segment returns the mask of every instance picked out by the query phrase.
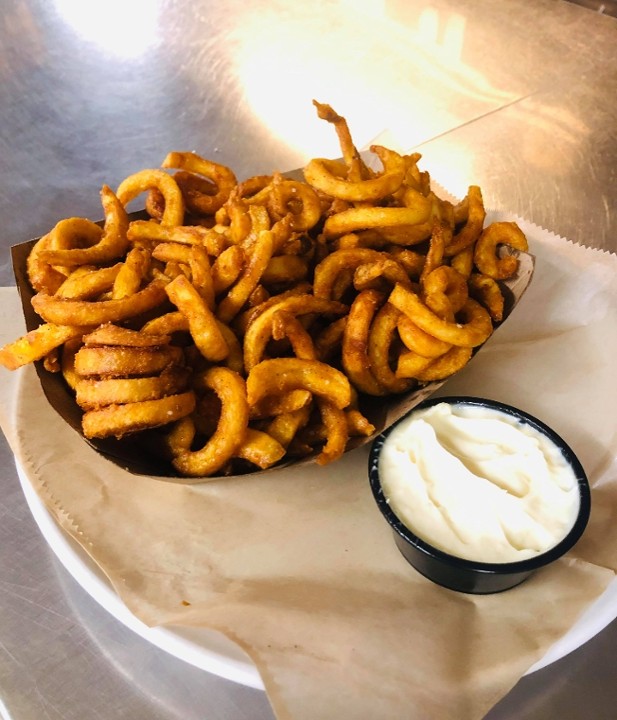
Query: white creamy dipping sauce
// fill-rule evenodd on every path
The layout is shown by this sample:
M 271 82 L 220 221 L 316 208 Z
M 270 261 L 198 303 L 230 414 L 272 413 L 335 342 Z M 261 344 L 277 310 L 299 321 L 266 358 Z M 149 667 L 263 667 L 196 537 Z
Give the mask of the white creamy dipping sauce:
M 440 403 L 413 413 L 390 432 L 380 451 L 379 470 L 383 492 L 391 508 L 401 522 L 420 538 L 444 552 L 465 559 L 490 563 L 503 563 L 524 560 L 546 551 L 561 541 L 571 529 L 577 517 L 580 501 L 576 475 L 558 447 L 543 433 L 505 413 L 476 405 Z

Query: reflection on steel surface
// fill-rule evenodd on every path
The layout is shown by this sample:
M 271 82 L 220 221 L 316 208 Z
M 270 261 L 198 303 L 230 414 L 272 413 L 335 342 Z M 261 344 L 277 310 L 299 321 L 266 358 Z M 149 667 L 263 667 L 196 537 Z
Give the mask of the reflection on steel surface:
M 376 134 L 387 128 L 406 149 L 449 130 L 460 123 L 496 110 L 520 97 L 519 93 L 495 85 L 487 73 L 489 68 L 475 68 L 465 62 L 467 20 L 457 12 L 425 8 L 412 21 L 404 24 L 373 4 L 340 2 L 331 22 L 339 22 L 346 28 L 343 49 L 326 30 L 323 19 L 324 2 L 310 5 L 289 15 L 272 5 L 246 13 L 241 24 L 232 31 L 233 66 L 250 106 L 271 133 L 303 153 L 305 157 L 337 153 L 336 141 L 331 131 L 316 122 L 310 99 L 314 98 L 331 104 L 349 119 L 357 144 L 363 146 Z M 273 32 L 267 36 L 259 31 L 264 24 Z M 371 36 L 367 39 L 366 27 L 371 27 Z
M 158 41 L 162 21 L 160 0 L 107 0 L 103 3 L 88 3 L 81 0 L 52 0 L 55 9 L 71 31 L 75 32 L 81 42 L 91 44 L 112 56 L 122 58 L 136 58 L 142 55 Z

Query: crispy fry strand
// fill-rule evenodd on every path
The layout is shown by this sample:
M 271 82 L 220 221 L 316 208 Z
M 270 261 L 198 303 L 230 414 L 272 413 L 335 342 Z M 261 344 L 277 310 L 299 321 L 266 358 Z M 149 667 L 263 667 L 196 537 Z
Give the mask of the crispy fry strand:
M 162 168 L 169 168 L 182 169 L 204 177 L 211 181 L 216 187 L 217 191 L 212 195 L 197 191 L 187 193 L 186 200 L 188 207 L 194 212 L 205 214 L 214 214 L 226 201 L 237 182 L 236 178 L 231 169 L 223 165 L 207 160 L 195 153 L 189 152 L 172 152 L 167 155 L 162 164 Z
M 165 370 L 157 376 L 134 378 L 80 378 L 75 384 L 76 400 L 79 406 L 86 410 L 93 409 L 115 404 L 123 404 L 153 400 L 186 391 L 189 378 L 189 369 L 176 366 Z
M 161 225 L 174 226 L 183 226 L 185 206 L 181 191 L 174 179 L 168 174 L 162 170 L 156 169 L 144 169 L 124 179 L 117 190 L 117 196 L 120 202 L 125 206 L 139 195 L 154 188 L 160 192 L 164 200 L 164 208 L 161 220 Z
M 386 394 L 386 390 L 378 381 L 372 371 L 368 351 L 370 327 L 374 317 L 384 300 L 384 295 L 376 291 L 370 290 L 361 291 L 352 304 L 344 331 L 342 343 L 342 364 L 349 379 L 358 390 L 371 395 L 378 396 Z
M 504 280 L 514 275 L 518 268 L 518 259 L 512 255 L 498 257 L 497 250 L 498 245 L 505 245 L 520 251 L 528 251 L 527 238 L 515 222 L 495 222 L 483 230 L 476 244 L 474 252 L 474 262 L 480 272 L 496 280 Z
M 128 347 L 116 346 L 92 347 L 82 346 L 75 356 L 74 363 L 75 371 L 82 376 L 114 376 L 119 377 L 156 374 L 175 364 L 181 363 L 183 356 L 182 349 L 174 346 L 158 347 Z
M 84 266 L 74 269 L 55 292 L 55 297 L 79 300 L 95 299 L 112 288 L 117 277 L 124 263 L 116 263 L 115 265 L 96 269 L 92 266 Z
M 171 423 L 191 413 L 195 406 L 195 395 L 190 391 L 157 399 L 109 406 L 85 412 L 82 419 L 82 426 L 84 434 L 87 438 L 99 438 L 112 437 L 121 438 L 128 434 L 158 427 Z
M 445 252 L 446 257 L 451 257 L 459 253 L 466 248 L 472 246 L 477 240 L 482 230 L 486 215 L 481 191 L 478 186 L 470 186 L 466 198 L 467 216 L 465 225 L 453 238 L 451 243 L 446 247 Z
M 416 207 L 364 207 L 350 208 L 327 218 L 324 227 L 324 233 L 327 238 L 331 238 L 361 230 L 375 228 L 389 228 L 395 226 L 415 226 L 424 223 L 428 218 L 428 213 L 424 204 Z
M 42 293 L 33 296 L 32 301 L 33 308 L 45 321 L 58 324 L 87 325 L 98 325 L 107 322 L 116 322 L 139 315 L 160 305 L 165 298 L 165 282 L 158 279 L 148 284 L 144 289 L 127 298 L 103 301 L 84 301 L 60 298 Z
M 213 361 L 222 361 L 229 355 L 229 348 L 221 331 L 216 318 L 196 289 L 184 275 L 180 275 L 165 287 L 169 299 L 178 307 L 181 313 L 187 318 L 190 332 L 195 344 L 205 359 Z
M 248 261 L 241 275 L 226 297 L 219 302 L 217 313 L 218 318 L 223 322 L 229 323 L 240 311 L 259 282 L 272 256 L 273 250 L 273 243 L 272 234 L 268 229 L 260 232 L 250 251 Z
M 348 406 L 351 401 L 351 389 L 347 377 L 340 371 L 330 366 L 315 360 L 307 360 L 296 358 L 276 358 L 262 361 L 252 368 L 247 377 L 247 393 L 250 406 L 255 404 L 268 395 L 284 393 L 294 389 L 307 389 L 313 394 L 331 401 L 338 407 L 342 409 Z
M 306 294 L 291 295 L 271 305 L 253 320 L 246 330 L 244 338 L 244 352 L 245 368 L 248 374 L 255 365 L 262 361 L 265 353 L 266 346 L 272 335 L 272 323 L 275 313 L 279 311 L 289 312 L 295 315 L 303 315 L 313 313 L 317 313 L 329 315 L 341 315 L 347 311 L 347 306 L 340 303 L 319 298 Z
M 385 303 L 376 314 L 370 329 L 368 341 L 368 356 L 372 373 L 380 386 L 386 389 L 388 393 L 393 393 L 397 394 L 409 391 L 413 384 L 410 380 L 398 378 L 390 365 L 391 361 L 396 354 L 393 350 L 397 337 L 398 322 L 402 315 L 400 311 L 389 303 Z
M 0 364 L 9 370 L 13 370 L 35 361 L 43 359 L 50 352 L 72 338 L 81 337 L 88 328 L 75 326 L 46 323 L 31 331 L 17 340 L 0 348 Z
M 247 400 L 245 382 L 238 374 L 227 368 L 213 367 L 205 372 L 203 379 L 204 384 L 216 393 L 221 403 L 220 415 L 215 432 L 200 449 L 192 450 L 186 448 L 186 443 L 174 453 L 173 464 L 184 476 L 202 478 L 210 476 L 219 470 L 231 459 L 245 439 L 249 421 L 249 406 Z
M 52 264 L 73 266 L 90 264 L 101 265 L 118 259 L 123 256 L 127 249 L 129 244 L 127 236 L 128 224 L 128 218 L 123 206 L 110 188 L 104 184 L 101 190 L 101 198 L 105 217 L 105 221 L 103 229 L 90 221 L 84 219 L 76 218 L 59 222 L 51 233 L 65 233 L 78 240 L 84 240 L 91 246 L 87 247 L 70 247 L 66 249 L 48 250 L 42 250 L 39 257 Z
M 475 347 L 486 341 L 491 334 L 493 329 L 490 317 L 485 309 L 474 300 L 468 299 L 462 309 L 465 322 L 450 322 L 443 320 L 430 310 L 415 294 L 410 292 L 398 284 L 387 299 L 413 321 L 421 329 L 439 339 L 457 346 L 470 347 Z
M 272 436 L 265 432 L 249 428 L 246 433 L 244 440 L 234 454 L 237 457 L 244 459 L 262 469 L 270 467 L 282 459 L 286 451 L 284 447 Z
M 346 179 L 347 168 L 339 162 L 320 158 L 312 159 L 304 169 L 304 175 L 307 182 L 322 192 L 333 197 L 354 202 L 361 201 L 376 202 L 395 192 L 401 185 L 405 172 L 405 163 L 402 157 L 398 153 L 378 145 L 374 145 L 369 148 L 379 156 L 383 164 L 383 173 L 370 179 L 353 181 Z

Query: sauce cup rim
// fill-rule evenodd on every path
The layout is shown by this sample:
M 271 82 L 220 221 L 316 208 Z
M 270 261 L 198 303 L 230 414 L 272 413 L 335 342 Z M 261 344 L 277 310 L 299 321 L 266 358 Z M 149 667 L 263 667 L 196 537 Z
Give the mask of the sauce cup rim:
M 371 444 L 368 463 L 369 469 L 369 481 L 374 498 L 382 514 L 396 533 L 406 542 L 425 555 L 457 568 L 480 574 L 496 574 L 505 575 L 515 573 L 530 572 L 545 566 L 560 558 L 574 546 L 583 534 L 589 520 L 591 509 L 591 493 L 588 478 L 578 458 L 572 449 L 556 431 L 534 416 L 518 408 L 496 400 L 474 396 L 447 396 L 428 399 L 417 405 L 378 435 Z M 505 413 L 524 423 L 529 425 L 549 438 L 560 450 L 575 474 L 579 493 L 579 508 L 576 519 L 566 536 L 551 548 L 530 558 L 511 562 L 499 563 L 491 563 L 466 559 L 451 554 L 437 548 L 413 533 L 394 513 L 383 494 L 379 471 L 379 458 L 382 446 L 393 429 L 416 412 L 441 403 L 484 407 Z

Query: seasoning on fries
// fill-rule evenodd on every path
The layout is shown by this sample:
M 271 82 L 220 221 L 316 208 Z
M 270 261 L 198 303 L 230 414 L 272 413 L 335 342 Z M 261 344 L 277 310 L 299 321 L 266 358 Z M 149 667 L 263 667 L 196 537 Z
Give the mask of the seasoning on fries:
M 354 436 L 370 436 L 376 430 L 361 410 L 366 397 L 384 398 L 409 393 L 426 383 L 445 379 L 465 366 L 503 317 L 504 299 L 500 283 L 517 274 L 517 257 L 497 253 L 502 244 L 526 252 L 527 238 L 514 222 L 486 223 L 481 188 L 471 185 L 465 198 L 455 205 L 434 194 L 428 172 L 419 170 L 420 154 L 403 155 L 380 145 L 370 147 L 383 169 L 371 170 L 355 147 L 346 121 L 329 106 L 315 102 L 319 117 L 333 125 L 340 142 L 342 159 L 315 158 L 306 165 L 303 181 L 287 179 L 278 172 L 239 181 L 231 169 L 189 152 L 171 152 L 157 169 L 145 169 L 126 178 L 115 191 L 104 185 L 101 191 L 104 221 L 99 225 L 82 218 L 65 218 L 34 244 L 26 264 L 33 291 L 32 306 L 43 322 L 39 327 L 0 349 L 0 364 L 11 370 L 41 360 L 47 371 L 61 373 L 82 412 L 82 434 L 87 438 L 118 438 L 153 430 L 161 434 L 166 455 L 180 477 L 197 482 L 209 477 L 253 471 L 314 454 L 321 465 L 339 459 Z M 125 206 L 141 196 L 149 219 L 131 219 Z

